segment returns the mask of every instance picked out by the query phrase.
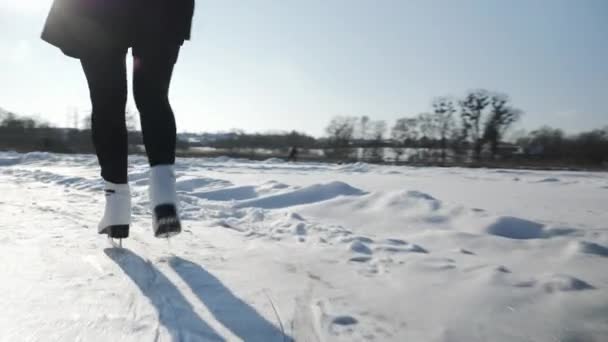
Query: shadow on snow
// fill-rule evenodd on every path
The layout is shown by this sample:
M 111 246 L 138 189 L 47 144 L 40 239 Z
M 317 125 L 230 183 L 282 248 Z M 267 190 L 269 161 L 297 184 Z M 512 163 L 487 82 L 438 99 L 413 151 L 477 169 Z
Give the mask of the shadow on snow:
M 223 337 L 219 336 L 194 310 L 192 306 L 173 283 L 149 261 L 126 249 L 113 249 L 109 248 L 104 251 L 131 279 L 148 299 L 158 312 L 160 323 L 165 326 L 174 341 L 226 341 Z M 284 341 L 293 342 L 293 339 L 267 320 L 252 307 L 239 298 L 218 279 L 199 265 L 179 257 L 172 257 L 169 263 L 174 270 L 188 285 L 195 294 L 214 316 L 217 320 L 238 337 L 246 341 Z
M 167 329 L 171 336 L 173 341 L 226 341 L 220 336 L 211 327 L 202 320 L 176 286 L 149 261 L 143 259 L 135 253 L 125 249 L 104 249 L 105 253 L 128 275 L 155 308 L 158 313 L 160 323 Z
M 268 321 L 252 307 L 239 298 L 218 279 L 199 265 L 179 257 L 173 257 L 170 261 L 171 266 L 205 305 L 217 320 L 239 337 L 245 341 L 257 341 L 261 342 L 274 341 L 286 341 L 293 342 L 294 340 L 283 332 L 273 324 Z

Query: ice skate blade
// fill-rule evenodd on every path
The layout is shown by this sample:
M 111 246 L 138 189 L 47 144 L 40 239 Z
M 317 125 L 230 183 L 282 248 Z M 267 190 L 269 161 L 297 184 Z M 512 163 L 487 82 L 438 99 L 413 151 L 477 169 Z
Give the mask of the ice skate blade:
M 123 249 L 122 239 L 116 239 L 109 237 L 108 236 L 108 241 L 113 248 L 122 249 Z

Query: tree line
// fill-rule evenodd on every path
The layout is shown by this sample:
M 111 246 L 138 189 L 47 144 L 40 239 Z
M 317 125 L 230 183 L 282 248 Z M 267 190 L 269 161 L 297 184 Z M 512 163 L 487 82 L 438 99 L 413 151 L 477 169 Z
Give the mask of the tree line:
M 413 116 L 398 118 L 390 129 L 384 120 L 375 121 L 366 116 L 335 116 L 326 127 L 328 156 L 338 159 L 347 160 L 362 159 L 368 161 L 386 160 L 386 154 L 390 151 L 392 161 L 397 162 L 447 165 L 478 164 L 482 163 L 511 166 L 524 165 L 546 165 L 567 166 L 571 165 L 600 166 L 608 162 L 608 127 L 572 135 L 568 135 L 561 130 L 546 126 L 528 133 L 520 133 L 518 138 L 506 143 L 504 138 L 514 124 L 522 118 L 524 112 L 512 104 L 508 95 L 482 89 L 467 92 L 462 98 L 438 97 L 432 101 L 430 111 Z
M 432 110 L 412 117 L 403 117 L 396 120 L 389 133 L 386 122 L 372 120 L 368 117 L 339 116 L 332 119 L 326 129 L 330 144 L 335 153 L 348 158 L 350 146 L 371 147 L 369 154 L 374 158 L 378 158 L 379 148 L 388 145 L 392 148 L 395 160 L 399 162 L 407 148 L 422 148 L 438 150 L 439 158 L 444 163 L 451 157 L 469 155 L 474 161 L 482 160 L 482 153 L 486 146 L 492 159 L 499 155 L 501 142 L 511 126 L 521 118 L 523 112 L 512 105 L 508 95 L 481 89 L 469 92 L 461 100 L 448 97 L 438 97 L 432 101 Z
M 200 156 L 205 154 L 194 147 L 209 147 L 217 150 L 213 155 L 222 154 L 262 159 L 269 155 L 282 157 L 293 147 L 297 148 L 306 159 L 339 162 L 366 161 L 364 162 L 434 165 L 476 165 L 488 164 L 507 167 L 524 166 L 602 166 L 608 162 L 608 128 L 600 129 L 569 135 L 559 129 L 545 127 L 526 133 L 520 133 L 516 139 L 505 142 L 505 137 L 514 124 L 523 117 L 523 111 L 517 108 L 506 94 L 480 89 L 467 92 L 462 98 L 438 97 L 431 101 L 430 110 L 417 115 L 398 118 L 390 126 L 383 120 L 375 120 L 367 116 L 337 116 L 331 119 L 325 130 L 326 136 L 318 138 L 297 131 L 262 133 L 247 133 L 241 130 L 215 135 L 214 139 L 192 139 L 196 134 L 178 135 L 178 148 L 183 155 Z M 57 128 L 33 118 L 0 112 L 0 149 L 11 149 L 19 151 L 47 151 L 69 153 L 90 153 L 94 152 L 90 137 L 90 115 L 76 128 Z M 130 148 L 131 152 L 141 152 L 142 136 L 138 129 L 136 112 L 127 111 Z
M 557 129 L 545 126 L 517 139 L 515 144 L 522 148 L 524 155 L 531 159 L 540 161 L 551 162 L 560 162 L 572 165 L 600 165 L 608 163 L 608 125 L 602 129 L 597 129 L 572 135 L 565 134 L 561 129 Z

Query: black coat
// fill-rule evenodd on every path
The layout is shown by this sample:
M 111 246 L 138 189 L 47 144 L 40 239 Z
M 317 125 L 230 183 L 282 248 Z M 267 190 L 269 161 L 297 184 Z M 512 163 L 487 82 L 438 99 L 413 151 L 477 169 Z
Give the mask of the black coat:
M 42 39 L 59 48 L 68 56 L 79 58 L 86 54 L 113 48 L 126 48 L 131 46 L 135 43 L 164 44 L 182 43 L 190 38 L 190 34 L 194 7 L 194 0 L 54 0 L 42 33 Z

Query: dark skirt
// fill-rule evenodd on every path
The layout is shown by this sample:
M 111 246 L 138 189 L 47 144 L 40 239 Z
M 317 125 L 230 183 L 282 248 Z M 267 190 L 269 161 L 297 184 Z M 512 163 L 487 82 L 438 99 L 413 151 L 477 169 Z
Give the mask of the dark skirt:
M 55 0 L 52 6 L 42 33 L 42 39 L 62 50 L 66 55 L 77 58 L 109 49 L 131 47 L 135 42 L 144 43 L 149 46 L 182 43 L 190 38 L 190 34 L 194 7 L 194 0 Z

